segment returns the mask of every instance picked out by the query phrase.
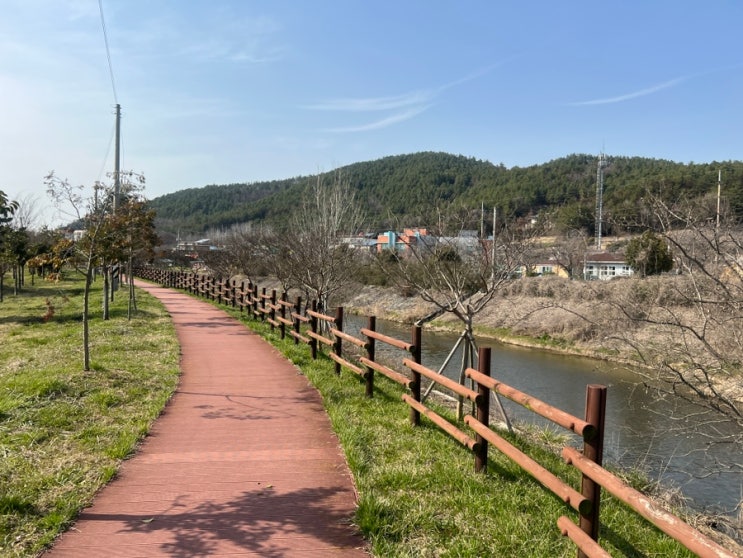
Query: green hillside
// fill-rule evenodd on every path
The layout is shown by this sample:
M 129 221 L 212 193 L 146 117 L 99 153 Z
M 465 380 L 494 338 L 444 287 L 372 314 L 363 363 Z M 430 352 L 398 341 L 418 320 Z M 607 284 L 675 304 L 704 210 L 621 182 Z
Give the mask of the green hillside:
M 365 205 L 370 230 L 382 229 L 402 223 L 408 226 L 430 225 L 438 207 L 454 202 L 467 204 L 474 208 L 495 206 L 503 214 L 518 218 L 549 208 L 556 210 L 556 220 L 566 226 L 592 228 L 595 202 L 597 159 L 596 155 L 574 154 L 539 165 L 510 168 L 463 156 L 432 152 L 422 152 L 357 163 L 338 169 L 356 191 L 359 201 Z M 196 235 L 211 228 L 226 228 L 238 223 L 263 222 L 279 225 L 296 205 L 303 190 L 317 178 L 309 176 L 249 184 L 212 185 L 180 191 L 151 200 L 151 205 L 157 212 L 159 230 Z M 641 199 L 648 190 L 671 201 L 684 196 L 694 199 L 716 194 L 718 169 L 723 173 L 723 197 L 736 216 L 743 217 L 743 162 L 681 163 L 647 158 L 610 156 L 605 171 L 604 205 L 607 216 L 629 221 L 638 213 Z

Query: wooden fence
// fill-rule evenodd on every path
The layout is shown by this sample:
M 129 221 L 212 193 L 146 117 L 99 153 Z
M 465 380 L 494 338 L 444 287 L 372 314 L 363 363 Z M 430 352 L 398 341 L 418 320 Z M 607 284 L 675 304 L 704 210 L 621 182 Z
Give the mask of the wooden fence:
M 588 385 L 586 391 L 585 419 L 578 418 L 490 377 L 491 348 L 480 348 L 478 370 L 468 368 L 465 373 L 476 385 L 478 389 L 471 389 L 421 364 L 422 327 L 413 326 L 409 342 L 376 332 L 376 316 L 368 317 L 367 327 L 359 329 L 359 338 L 343 331 L 343 307 L 336 308 L 334 316 L 318 312 L 314 302 L 303 305 L 300 296 L 293 302 L 246 281 L 216 278 L 202 274 L 162 270 L 150 267 L 135 269 L 135 276 L 237 308 L 251 318 L 261 320 L 280 330 L 281 337 L 291 336 L 296 344 L 307 344 L 314 360 L 326 347 L 328 357 L 334 361 L 337 375 L 344 368 L 365 379 L 365 397 L 373 397 L 375 372 L 407 388 L 402 398 L 409 408 L 411 425 L 419 425 L 422 415 L 474 453 L 474 467 L 477 472 L 486 471 L 489 447 L 495 448 L 517 464 L 577 512 L 580 518 L 577 526 L 567 515 L 557 518 L 557 527 L 576 544 L 579 557 L 595 558 L 610 556 L 598 543 L 601 493 L 602 488 L 690 550 L 703 558 L 735 558 L 734 554 L 720 546 L 697 530 L 661 508 L 602 467 L 606 386 Z M 582 474 L 580 491 L 572 487 L 500 436 L 490 425 L 490 401 L 494 394 L 505 397 L 557 425 L 583 438 L 583 451 L 566 446 L 561 453 L 565 462 L 577 468 Z M 476 411 L 464 417 L 464 425 L 452 423 L 425 404 L 421 397 L 421 385 L 424 377 L 439 387 L 471 401 Z M 400 350 L 405 355 L 400 362 L 402 372 L 379 362 L 375 356 L 378 342 Z M 346 355 L 343 350 L 344 341 L 356 347 L 355 355 Z

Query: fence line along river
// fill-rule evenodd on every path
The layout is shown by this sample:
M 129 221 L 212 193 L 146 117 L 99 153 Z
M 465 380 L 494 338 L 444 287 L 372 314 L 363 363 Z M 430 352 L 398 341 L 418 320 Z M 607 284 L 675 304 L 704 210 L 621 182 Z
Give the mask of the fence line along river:
M 493 347 L 491 375 L 495 378 L 576 416 L 582 416 L 585 406 L 585 386 L 592 383 L 607 385 L 608 389 L 604 459 L 606 463 L 617 463 L 623 467 L 639 469 L 665 486 L 678 488 L 692 508 L 709 512 L 736 515 L 743 499 L 743 456 L 739 445 L 718 442 L 737 431 L 731 424 L 699 424 L 698 409 L 685 402 L 661 397 L 653 390 L 645 388 L 640 374 L 624 366 L 591 359 L 561 355 L 539 350 L 505 345 L 491 339 L 477 338 L 478 345 Z M 423 329 L 422 364 L 432 369 L 439 369 L 459 337 L 455 334 L 431 331 Z M 410 338 L 411 327 L 377 319 L 377 331 L 402 339 Z M 539 424 L 539 417 L 504 399 L 507 412 L 512 420 Z M 365 318 L 346 315 L 343 329 L 353 333 L 366 325 Z M 456 379 L 461 361 L 461 354 L 455 354 L 444 373 Z

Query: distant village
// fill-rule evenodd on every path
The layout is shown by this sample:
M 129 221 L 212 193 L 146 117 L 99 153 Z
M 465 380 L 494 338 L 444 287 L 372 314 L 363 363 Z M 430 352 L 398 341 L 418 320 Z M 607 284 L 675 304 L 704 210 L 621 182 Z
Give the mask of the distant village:
M 433 235 L 425 228 L 405 228 L 401 231 L 387 231 L 380 234 L 365 234 L 343 237 L 338 241 L 352 249 L 372 255 L 389 251 L 401 257 L 409 256 L 414 250 L 421 251 L 431 250 L 436 246 L 444 245 L 454 247 L 461 255 L 483 250 L 482 244 L 492 245 L 493 237 L 482 239 L 477 230 L 464 230 L 454 237 L 442 237 Z M 634 275 L 634 270 L 625 260 L 624 253 L 596 249 L 585 251 L 582 262 L 581 278 L 588 280 L 600 280 L 604 281 Z M 571 277 L 568 269 L 554 258 L 546 256 L 524 265 L 514 273 L 517 277 L 536 276 L 550 276 Z M 207 238 L 191 241 L 178 241 L 175 247 L 176 252 L 195 261 L 199 260 L 204 253 L 220 250 L 225 247 Z

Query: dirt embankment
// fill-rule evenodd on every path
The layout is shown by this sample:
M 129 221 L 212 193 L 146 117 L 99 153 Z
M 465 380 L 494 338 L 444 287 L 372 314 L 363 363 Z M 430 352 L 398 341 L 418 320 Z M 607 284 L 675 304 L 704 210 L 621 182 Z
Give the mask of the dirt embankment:
M 610 299 L 614 298 L 615 285 L 569 281 L 554 277 L 539 277 L 520 280 L 505 286 L 484 310 L 474 320 L 476 332 L 480 335 L 497 339 L 503 342 L 535 347 L 587 356 L 635 359 L 634 350 L 617 337 L 627 331 L 626 317 Z M 398 322 L 412 323 L 436 309 L 434 305 L 423 301 L 415 295 L 406 296 L 394 288 L 364 286 L 353 290 L 342 303 L 347 310 L 362 315 L 372 315 Z M 459 330 L 460 324 L 454 315 L 443 314 L 426 327 Z
M 704 292 L 701 283 L 685 276 L 672 276 L 620 279 L 609 281 L 574 281 L 554 276 L 519 279 L 505 284 L 490 303 L 474 320 L 476 334 L 508 343 L 645 367 L 649 377 L 657 378 L 658 370 L 664 370 L 666 380 L 675 383 L 679 378 L 667 374 L 672 368 L 686 371 L 697 389 L 730 398 L 736 407 L 743 406 L 743 385 L 739 363 L 743 363 L 743 311 L 730 315 L 739 305 L 721 302 L 713 284 Z M 332 304 L 342 304 L 348 312 L 411 324 L 437 308 L 414 294 L 402 293 L 399 288 L 355 284 L 347 288 Z M 452 314 L 445 314 L 426 324 L 427 328 L 461 331 L 461 324 Z M 280 288 L 277 282 L 260 283 L 263 287 Z M 705 304 L 694 302 L 701 296 Z
M 725 362 L 743 362 L 743 348 L 739 342 L 742 332 L 730 330 L 743 325 L 743 316 L 731 317 L 723 304 L 717 308 L 703 307 L 693 302 L 698 286 L 683 276 L 630 278 L 604 282 L 573 281 L 557 277 L 524 278 L 505 285 L 491 302 L 474 320 L 476 333 L 505 342 L 590 357 L 629 363 L 653 369 L 661 362 L 681 365 L 692 363 L 704 365 L 713 371 L 723 363 L 712 355 L 716 352 L 724 357 Z M 416 296 L 405 296 L 394 288 L 363 286 L 355 289 L 344 299 L 344 306 L 355 313 L 411 323 L 436 309 Z M 729 394 L 735 390 L 740 391 L 740 375 L 720 374 L 717 386 Z M 427 327 L 461 329 L 454 315 L 447 314 L 436 319 Z M 742 393 L 736 393 L 734 399 L 741 399 Z

